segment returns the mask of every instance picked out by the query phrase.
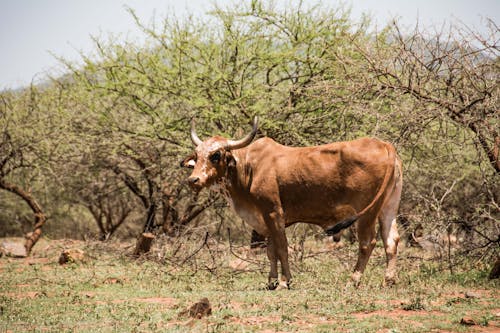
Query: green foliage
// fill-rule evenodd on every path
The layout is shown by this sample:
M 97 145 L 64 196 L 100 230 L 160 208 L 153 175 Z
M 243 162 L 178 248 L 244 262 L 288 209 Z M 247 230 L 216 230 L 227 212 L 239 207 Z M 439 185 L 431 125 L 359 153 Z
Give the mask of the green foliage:
M 406 37 L 393 25 L 371 34 L 369 19 L 354 23 L 347 8 L 295 1 L 290 8 L 278 9 L 272 2 L 253 1 L 224 7 L 214 5 L 209 17 L 179 19 L 170 16 L 147 25 L 139 21 L 133 10 L 128 10 L 145 36 L 143 45 L 125 41 L 95 39 L 94 54 L 82 54 L 83 66 L 60 59 L 67 71 L 64 76 L 48 80 L 46 84 L 21 91 L 1 93 L 0 131 L 2 156 L 11 151 L 19 152 L 7 165 L 1 176 L 32 191 L 50 216 L 47 231 L 55 237 L 72 233 L 74 238 L 90 231 L 105 239 L 127 226 L 120 236 L 131 236 L 150 222 L 173 237 L 190 226 L 203 225 L 223 239 L 229 226 L 241 242 L 249 233 L 211 192 L 194 196 L 183 183 L 186 173 L 178 168 L 179 163 L 192 149 L 188 133 L 190 119 L 196 119 L 198 132 L 204 136 L 219 134 L 236 138 L 247 130 L 253 115 L 260 115 L 260 133 L 288 145 L 313 145 L 371 135 L 394 142 L 403 160 L 405 180 L 401 214 L 410 233 L 420 224 L 427 234 L 440 235 L 451 228 L 467 246 L 466 251 L 478 249 L 485 261 L 498 251 L 498 174 L 492 166 L 488 145 L 494 147 L 498 122 L 494 107 L 498 97 L 498 68 L 494 60 L 499 54 L 484 40 L 484 58 L 478 52 L 469 57 L 455 40 L 445 47 L 437 36 L 422 37 L 417 30 Z M 0 223 L 6 224 L 27 213 L 12 209 L 18 201 L 11 195 L 0 194 Z M 439 65 L 435 57 L 441 57 L 448 63 Z M 476 78 L 479 83 L 475 87 L 470 78 Z M 446 88 L 446 76 L 453 85 Z M 303 235 L 312 233 L 311 229 L 304 229 Z M 424 43 L 436 37 L 437 43 Z M 465 44 L 472 45 L 469 36 Z

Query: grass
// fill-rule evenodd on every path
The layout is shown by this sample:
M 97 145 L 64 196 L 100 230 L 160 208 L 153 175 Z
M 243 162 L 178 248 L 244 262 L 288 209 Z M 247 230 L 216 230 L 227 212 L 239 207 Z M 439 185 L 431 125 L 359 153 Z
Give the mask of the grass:
M 487 280 L 487 267 L 458 271 L 453 275 L 440 268 L 440 262 L 417 260 L 406 256 L 404 250 L 399 261 L 399 282 L 394 288 L 381 287 L 384 259 L 379 248 L 371 259 L 360 288 L 354 288 L 349 282 L 351 267 L 355 259 L 355 246 L 350 246 L 327 253 L 321 249 L 323 243 L 307 243 L 312 249 L 303 261 L 292 260 L 294 280 L 291 290 L 266 291 L 265 284 L 267 278 L 265 253 L 260 254 L 242 271 L 229 267 L 234 257 L 223 247 L 215 258 L 209 256 L 209 250 L 203 248 L 193 260 L 180 267 L 163 260 L 134 259 L 123 254 L 128 252 L 118 245 L 71 244 L 85 249 L 90 259 L 83 263 L 60 266 L 57 262 L 57 254 L 66 244 L 47 242 L 36 246 L 41 250 L 28 259 L 0 258 L 0 332 L 212 332 L 451 332 L 493 332 L 500 329 L 498 315 L 500 311 L 499 282 Z M 212 315 L 201 320 L 178 317 L 179 313 L 204 296 L 211 301 Z M 459 321 L 465 316 L 472 317 L 478 325 L 462 326 Z M 465 298 L 467 290 L 480 294 L 480 298 Z

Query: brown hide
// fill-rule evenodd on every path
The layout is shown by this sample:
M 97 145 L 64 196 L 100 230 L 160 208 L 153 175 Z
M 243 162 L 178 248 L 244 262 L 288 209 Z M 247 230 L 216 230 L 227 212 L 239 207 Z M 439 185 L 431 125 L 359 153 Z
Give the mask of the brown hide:
M 291 279 L 288 266 L 286 236 L 283 229 L 297 222 L 311 223 L 336 232 L 358 220 L 358 236 L 360 240 L 360 256 L 356 265 L 354 279 L 358 282 L 375 242 L 375 225 L 380 213 L 385 217 L 386 223 L 380 221 L 386 252 L 395 256 L 398 238 L 395 222 L 402 182 L 401 164 L 392 144 L 373 138 L 364 138 L 347 142 L 340 142 L 311 147 L 290 147 L 281 145 L 269 138 L 261 138 L 246 146 L 235 150 L 228 149 L 228 139 L 216 136 L 203 142 L 199 141 L 194 155 L 184 161 L 182 165 L 194 167 L 188 181 L 194 189 L 199 190 L 205 187 L 216 186 L 226 195 L 228 201 L 240 217 L 248 223 L 260 234 L 269 238 L 268 255 L 271 262 L 270 288 L 281 283 L 272 281 L 278 276 L 273 261 L 280 260 L 282 267 L 282 281 L 286 287 Z M 392 279 L 393 272 L 388 272 L 385 279 Z M 343 221 L 340 226 L 334 227 L 339 221 Z
M 191 177 L 203 178 L 198 187 L 218 184 L 237 213 L 262 235 L 269 236 L 270 231 L 262 215 L 269 214 L 277 209 L 282 210 L 285 226 L 300 222 L 316 224 L 326 229 L 338 222 L 361 211 L 370 204 L 381 188 L 386 172 L 391 172 L 395 163 L 394 158 L 390 161 L 389 156 L 394 157 L 392 145 L 376 139 L 366 138 L 348 142 L 342 142 L 313 147 L 289 147 L 281 145 L 269 138 L 261 138 L 244 148 L 224 153 L 229 162 L 225 170 L 221 170 L 220 166 L 210 167 L 210 161 L 200 161 L 203 155 L 211 155 L 201 149 L 197 149 L 197 162 Z M 216 147 L 222 138 L 216 137 L 207 141 L 213 141 L 209 151 Z

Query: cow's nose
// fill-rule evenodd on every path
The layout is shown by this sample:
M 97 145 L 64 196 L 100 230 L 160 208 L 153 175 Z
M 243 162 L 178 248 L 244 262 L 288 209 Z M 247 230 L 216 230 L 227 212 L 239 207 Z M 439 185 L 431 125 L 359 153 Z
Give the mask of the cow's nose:
M 197 184 L 199 181 L 199 177 L 189 177 L 188 180 L 189 183 L 192 184 Z

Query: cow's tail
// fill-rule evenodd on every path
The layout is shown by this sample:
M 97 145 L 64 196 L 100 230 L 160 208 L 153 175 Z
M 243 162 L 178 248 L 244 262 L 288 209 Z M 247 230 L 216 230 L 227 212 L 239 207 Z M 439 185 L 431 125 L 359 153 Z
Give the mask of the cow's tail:
M 334 235 L 343 230 L 351 226 L 359 217 L 355 215 L 344 220 L 325 230 L 326 235 Z
M 361 217 L 374 208 L 380 201 L 384 199 L 384 194 L 390 182 L 393 177 L 396 163 L 396 156 L 395 149 L 391 146 L 386 145 L 388 152 L 388 160 L 391 162 L 387 168 L 384 177 L 383 181 L 376 195 L 370 204 L 366 207 L 360 212 L 350 217 L 345 219 L 331 227 L 325 230 L 327 235 L 333 235 L 349 227 Z

